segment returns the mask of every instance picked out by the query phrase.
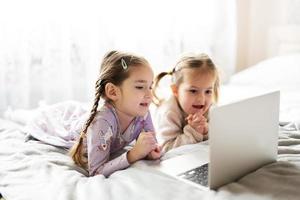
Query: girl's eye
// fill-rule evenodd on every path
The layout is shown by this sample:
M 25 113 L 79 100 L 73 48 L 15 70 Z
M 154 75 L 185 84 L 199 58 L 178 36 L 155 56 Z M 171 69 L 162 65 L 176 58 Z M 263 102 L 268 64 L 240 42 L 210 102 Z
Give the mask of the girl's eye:
M 193 94 L 197 93 L 197 90 L 193 89 L 190 89 L 189 92 Z
M 140 90 L 144 88 L 143 86 L 135 86 L 135 88 Z
M 204 92 L 207 94 L 212 94 L 212 90 L 208 90 Z
M 148 86 L 135 86 L 136 89 L 141 90 L 148 88 Z M 150 85 L 149 90 L 152 90 L 152 86 L 151 87 Z

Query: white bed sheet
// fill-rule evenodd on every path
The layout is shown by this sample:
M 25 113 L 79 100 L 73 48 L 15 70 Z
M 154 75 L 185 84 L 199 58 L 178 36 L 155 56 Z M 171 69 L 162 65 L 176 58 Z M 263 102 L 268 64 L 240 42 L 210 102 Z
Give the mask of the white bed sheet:
M 0 130 L 0 192 L 6 200 L 32 200 L 49 199 L 66 200 L 107 199 L 118 200 L 129 199 L 133 200 L 172 199 L 178 200 L 191 199 L 213 199 L 217 200 L 248 199 L 274 200 L 285 199 L 289 199 L 294 200 L 299 199 L 300 193 L 299 189 L 300 183 L 300 131 L 295 129 L 295 125 L 291 124 L 285 130 L 281 130 L 279 141 L 279 155 L 278 162 L 265 166 L 235 182 L 222 187 L 217 191 L 202 191 L 190 185 L 164 175 L 159 172 L 152 169 L 149 165 L 149 161 L 140 161 L 133 165 L 127 169 L 116 172 L 108 178 L 100 175 L 92 177 L 86 177 L 87 173 L 75 165 L 67 154 L 66 150 L 33 140 L 26 141 L 26 136 L 19 126 L 6 121 L 1 121 Z M 200 143 L 198 144 L 182 146 L 167 153 L 162 159 L 165 159 L 190 152 L 200 148 L 207 148 L 207 143 Z

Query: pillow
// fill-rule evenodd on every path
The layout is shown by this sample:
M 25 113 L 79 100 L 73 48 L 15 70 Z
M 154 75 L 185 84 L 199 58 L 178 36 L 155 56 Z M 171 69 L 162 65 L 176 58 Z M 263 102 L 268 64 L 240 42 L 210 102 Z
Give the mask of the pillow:
M 292 55 L 280 56 L 265 60 L 251 67 L 232 76 L 228 84 L 241 85 L 248 85 L 267 88 L 268 89 L 292 89 L 299 88 L 300 92 L 300 54 L 294 54 Z
M 276 90 L 280 90 L 280 121 L 300 121 L 300 54 L 294 54 L 292 55 L 280 56 L 265 60 L 232 76 L 227 84 L 222 86 L 221 91 L 221 103 L 226 103 L 253 96 L 256 96 L 268 92 Z

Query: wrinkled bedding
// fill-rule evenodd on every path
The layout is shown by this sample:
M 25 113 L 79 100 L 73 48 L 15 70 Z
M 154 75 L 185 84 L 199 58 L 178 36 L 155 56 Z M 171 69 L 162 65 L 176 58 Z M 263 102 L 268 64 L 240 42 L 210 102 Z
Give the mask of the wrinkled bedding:
M 108 178 L 100 175 L 93 177 L 87 177 L 87 172 L 73 164 L 65 149 L 46 144 L 36 140 L 28 140 L 28 136 L 22 131 L 23 126 L 2 119 L 0 129 L 0 192 L 6 200 L 33 199 L 73 199 L 77 200 L 90 199 L 198 199 L 292 199 L 299 199 L 300 193 L 300 137 L 299 124 L 290 123 L 281 128 L 279 137 L 278 162 L 265 166 L 235 182 L 222 187 L 217 191 L 203 191 L 190 185 L 167 176 L 163 175 L 159 172 L 149 167 L 149 161 L 140 161 L 133 165 L 129 168 L 115 173 Z M 166 159 L 179 155 L 190 152 L 200 147 L 207 148 L 207 143 L 198 143 L 200 144 L 187 145 L 171 151 L 164 155 L 162 159 Z

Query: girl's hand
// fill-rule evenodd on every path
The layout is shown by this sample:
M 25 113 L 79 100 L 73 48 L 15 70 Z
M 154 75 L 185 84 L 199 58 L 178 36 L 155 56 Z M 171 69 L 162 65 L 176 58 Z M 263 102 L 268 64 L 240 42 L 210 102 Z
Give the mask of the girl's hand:
M 199 134 L 206 135 L 208 132 L 208 126 L 207 119 L 203 116 L 202 112 L 198 112 L 192 115 L 191 113 L 186 119 L 187 120 L 189 125 L 193 127 Z
M 146 159 L 153 160 L 159 159 L 161 156 L 161 147 L 157 145 L 155 149 L 150 152 L 147 156 Z
M 127 157 L 128 161 L 130 164 L 133 163 L 138 160 L 145 158 L 149 153 L 155 149 L 156 149 L 157 144 L 156 143 L 155 134 L 152 132 L 141 132 L 133 148 L 127 153 Z

